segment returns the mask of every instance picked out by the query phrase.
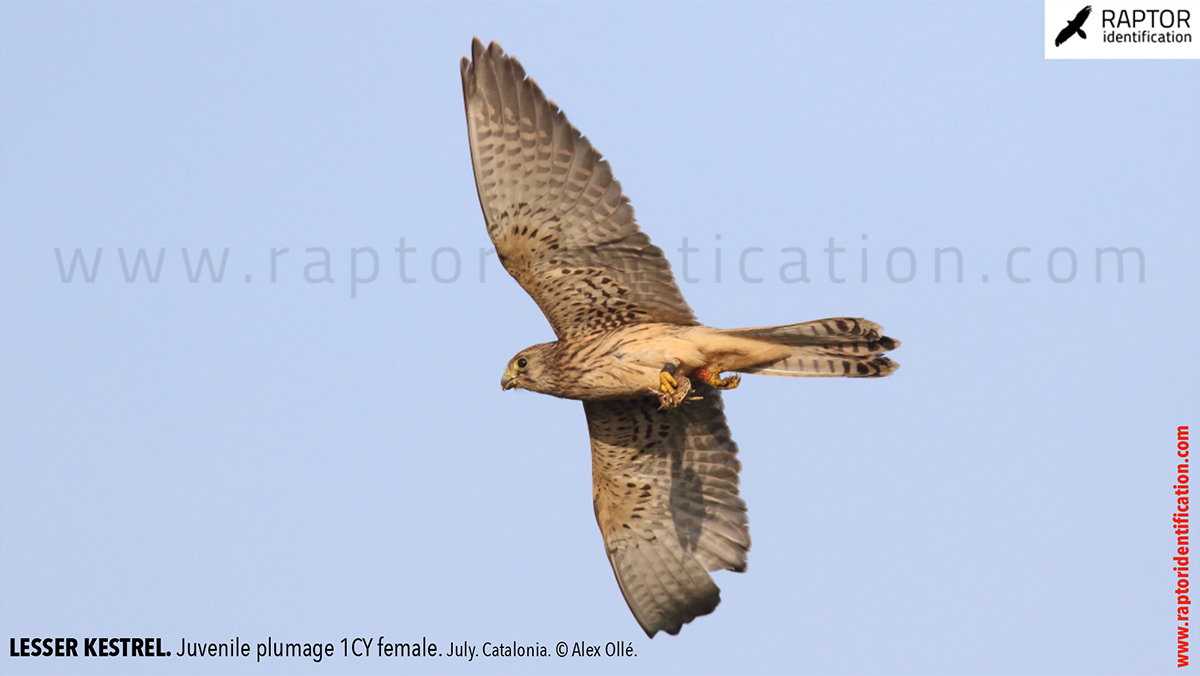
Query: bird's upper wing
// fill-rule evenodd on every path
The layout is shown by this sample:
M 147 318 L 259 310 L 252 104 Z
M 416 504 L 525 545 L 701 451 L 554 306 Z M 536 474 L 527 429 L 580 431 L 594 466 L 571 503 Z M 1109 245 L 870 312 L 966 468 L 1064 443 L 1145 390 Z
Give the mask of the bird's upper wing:
M 674 635 L 695 617 L 713 612 L 720 600 L 719 590 L 707 572 L 722 569 L 744 571 L 750 544 L 745 503 L 738 494 L 740 462 L 724 416 L 720 394 L 703 384 L 696 391 L 704 397 L 671 410 L 660 410 L 657 398 L 584 402 L 592 447 L 595 512 L 610 562 L 626 601 L 642 628 L 652 637 L 659 629 Z
M 489 235 L 504 266 L 541 308 L 559 338 L 584 335 L 627 324 L 653 322 L 693 325 L 697 323 L 679 290 L 662 253 L 635 224 L 633 210 L 608 164 L 531 79 L 527 78 L 521 65 L 493 41 L 486 49 L 477 38 L 472 43 L 473 60 L 461 59 L 461 70 L 472 160 L 477 188 Z
M 1083 24 L 1090 15 L 1093 6 L 1089 5 L 1080 10 L 1072 23 L 1078 28 L 1083 25 Z

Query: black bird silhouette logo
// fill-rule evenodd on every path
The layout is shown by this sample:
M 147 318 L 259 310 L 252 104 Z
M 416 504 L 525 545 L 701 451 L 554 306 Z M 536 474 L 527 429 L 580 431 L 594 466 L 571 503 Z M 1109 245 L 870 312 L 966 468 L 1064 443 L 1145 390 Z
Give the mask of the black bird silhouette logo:
M 1092 6 L 1088 5 L 1078 12 L 1074 19 L 1069 21 L 1066 27 L 1059 32 L 1055 40 L 1055 46 L 1058 47 L 1076 33 L 1083 39 L 1087 38 L 1086 33 L 1081 29 L 1092 11 Z

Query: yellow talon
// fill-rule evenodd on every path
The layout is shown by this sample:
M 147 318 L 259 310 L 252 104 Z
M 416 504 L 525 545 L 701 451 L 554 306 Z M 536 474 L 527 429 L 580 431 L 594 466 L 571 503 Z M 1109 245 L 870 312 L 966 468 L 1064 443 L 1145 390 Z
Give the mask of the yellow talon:
M 740 383 L 741 375 L 733 374 L 724 378 L 719 376 L 722 370 L 719 365 L 714 365 L 711 370 L 707 369 L 699 369 L 696 374 L 704 382 L 715 389 L 722 390 L 726 390 L 735 389 Z
M 674 394 L 678 383 L 671 374 L 663 370 L 660 375 L 661 390 L 667 394 Z

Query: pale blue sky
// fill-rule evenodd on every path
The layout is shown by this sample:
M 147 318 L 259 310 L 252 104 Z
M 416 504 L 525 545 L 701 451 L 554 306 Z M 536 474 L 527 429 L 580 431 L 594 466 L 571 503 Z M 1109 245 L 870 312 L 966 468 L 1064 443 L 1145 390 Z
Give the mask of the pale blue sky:
M 207 673 L 1174 673 L 1173 513 L 1174 428 L 1198 421 L 1200 371 L 1194 354 L 1200 319 L 1200 67 L 1196 62 L 1044 61 L 1042 3 L 926 3 L 775 4 L 6 3 L 0 6 L 0 636 L 161 636 L 172 651 L 181 641 L 332 641 L 359 636 L 469 644 L 633 641 L 635 659 L 379 661 L 17 660 L 0 655 L 0 671 Z M 753 544 L 747 573 L 717 573 L 723 604 L 673 637 L 645 638 L 621 599 L 593 519 L 586 429 L 579 404 L 498 388 L 506 359 L 553 334 L 535 306 L 491 258 L 479 282 L 479 250 L 488 246 L 471 174 L 457 64 L 473 36 L 501 41 L 613 164 L 642 225 L 681 273 L 683 238 L 694 248 L 682 290 L 704 323 L 731 328 L 846 315 L 872 318 L 903 342 L 894 378 L 863 381 L 748 378 L 725 401 L 741 457 Z M 228 252 L 222 281 L 189 282 L 181 250 Z M 61 280 L 55 249 L 68 264 L 75 249 L 102 256 L 93 282 Z M 158 282 L 124 281 L 120 253 L 132 263 L 140 247 L 163 262 Z M 1122 284 L 1111 256 L 1097 284 L 1096 249 L 1136 247 L 1145 255 L 1143 283 L 1130 253 Z M 320 247 L 330 252 L 332 284 L 305 281 Z M 784 283 L 779 269 L 797 258 L 805 250 L 808 282 Z M 962 283 L 948 253 L 934 282 L 934 249 L 962 252 Z M 826 247 L 842 247 L 831 282 Z M 408 251 L 403 282 L 396 250 L 402 237 Z

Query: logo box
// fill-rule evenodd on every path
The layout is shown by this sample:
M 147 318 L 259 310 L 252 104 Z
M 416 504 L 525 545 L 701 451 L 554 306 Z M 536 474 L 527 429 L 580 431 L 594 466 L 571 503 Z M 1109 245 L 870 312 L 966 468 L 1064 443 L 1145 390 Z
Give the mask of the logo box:
M 1044 5 L 1045 25 L 1044 45 L 1046 59 L 1200 59 L 1200 0 L 1128 0 L 1122 1 L 1046 0 Z

